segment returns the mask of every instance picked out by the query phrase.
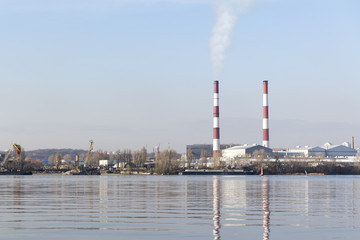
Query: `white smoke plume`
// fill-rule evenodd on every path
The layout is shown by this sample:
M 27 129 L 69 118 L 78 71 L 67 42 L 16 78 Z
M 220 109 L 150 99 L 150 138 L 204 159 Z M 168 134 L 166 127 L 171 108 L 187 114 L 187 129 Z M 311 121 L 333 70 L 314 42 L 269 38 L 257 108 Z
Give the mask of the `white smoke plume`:
M 210 55 L 214 73 L 216 78 L 219 76 L 223 68 L 223 63 L 225 58 L 225 54 L 226 50 L 230 47 L 231 43 L 231 38 L 232 32 L 238 16 L 242 11 L 246 10 L 252 1 L 253 0 L 214 0 L 215 11 L 216 17 L 216 22 L 212 30 L 212 32 L 209 45 L 210 49 Z

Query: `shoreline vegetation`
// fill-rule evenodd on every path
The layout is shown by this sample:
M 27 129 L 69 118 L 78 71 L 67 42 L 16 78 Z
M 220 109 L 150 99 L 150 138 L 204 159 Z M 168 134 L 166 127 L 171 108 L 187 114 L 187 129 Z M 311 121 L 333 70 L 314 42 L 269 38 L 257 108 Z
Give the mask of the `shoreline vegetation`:
M 86 157 L 84 153 L 77 155 L 76 152 L 62 156 L 59 152 L 50 155 L 46 161 L 42 161 L 34 158 L 30 155 L 26 156 L 25 151 L 21 151 L 21 153 L 10 158 L 5 164 L 3 160 L 0 161 L 0 175 L 27 175 L 38 174 L 49 175 L 53 174 L 80 175 L 120 174 L 121 175 L 258 175 L 262 172 L 262 175 L 360 175 L 360 162 L 356 160 L 353 162 L 341 162 L 334 159 L 325 160 L 320 158 L 302 158 L 270 159 L 260 155 L 244 157 L 228 162 L 222 161 L 221 156 L 216 156 L 212 159 L 207 156 L 207 153 L 203 153 L 200 159 L 194 159 L 191 153 L 181 155 L 174 150 L 165 150 L 160 152 L 148 154 L 144 146 L 141 150 L 133 151 L 127 149 L 110 153 L 106 151 L 99 150 L 91 153 L 88 166 L 76 166 L 76 162 L 73 159 L 77 157 L 80 161 L 84 161 Z M 109 162 L 112 164 L 104 164 L 104 162 Z

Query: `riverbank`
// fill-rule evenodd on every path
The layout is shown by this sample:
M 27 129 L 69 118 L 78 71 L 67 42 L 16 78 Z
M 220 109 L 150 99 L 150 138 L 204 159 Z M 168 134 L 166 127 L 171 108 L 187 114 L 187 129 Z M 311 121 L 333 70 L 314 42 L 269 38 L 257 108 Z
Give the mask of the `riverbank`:
M 360 175 L 360 163 L 347 163 L 325 162 L 308 162 L 292 161 L 287 162 L 257 162 L 253 163 L 248 167 L 259 173 L 263 168 L 263 174 L 268 175 L 294 175 L 298 174 L 311 175 Z
M 68 174 L 75 171 L 70 169 L 63 169 L 49 168 L 23 172 L 17 171 L 0 171 L 0 175 L 32 175 L 30 174 L 39 175 L 73 175 L 260 175 L 262 171 L 262 175 L 360 175 L 360 163 L 346 163 L 324 162 L 301 162 L 297 161 L 281 162 L 274 162 L 256 161 L 247 165 L 236 168 L 228 168 L 224 167 L 221 169 L 203 168 L 197 169 L 198 168 L 183 169 L 179 168 L 172 171 L 167 174 L 158 173 L 155 169 L 137 168 L 119 169 L 111 170 L 93 168 L 76 174 Z

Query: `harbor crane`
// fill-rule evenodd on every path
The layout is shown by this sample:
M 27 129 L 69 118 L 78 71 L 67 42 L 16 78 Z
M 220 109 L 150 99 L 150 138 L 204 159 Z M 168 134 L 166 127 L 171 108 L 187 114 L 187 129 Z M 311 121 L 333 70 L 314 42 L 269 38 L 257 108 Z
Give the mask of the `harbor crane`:
M 13 154 L 13 150 L 11 148 L 9 149 L 5 152 L 5 156 L 3 161 L 1 165 L 4 166 L 5 166 L 8 161 L 12 161 L 13 160 L 20 155 L 21 151 L 21 146 L 17 144 L 13 143 L 12 145 L 14 150 L 15 150 L 15 155 Z M 10 157 L 12 154 L 12 158 L 10 158 Z
M 13 143 L 12 142 L 12 147 L 5 151 L 5 155 L 3 160 L 0 164 L 0 171 L 3 174 L 7 172 L 20 172 L 22 175 L 23 171 L 23 160 L 24 160 L 20 154 L 21 154 L 22 150 L 20 145 Z M 12 164 L 16 162 L 19 161 L 20 165 Z
M 75 165 L 75 169 L 69 171 L 64 174 L 68 175 L 98 175 L 101 173 L 95 169 L 91 168 L 90 167 L 89 165 L 91 152 L 93 149 L 94 140 L 89 140 L 90 144 L 85 161 L 83 165 L 80 165 L 79 157 L 80 156 L 76 155 Z
M 88 141 L 90 142 L 90 144 L 86 158 L 84 165 L 85 169 L 89 164 L 90 156 L 91 152 L 93 149 L 93 142 L 94 144 L 93 140 Z

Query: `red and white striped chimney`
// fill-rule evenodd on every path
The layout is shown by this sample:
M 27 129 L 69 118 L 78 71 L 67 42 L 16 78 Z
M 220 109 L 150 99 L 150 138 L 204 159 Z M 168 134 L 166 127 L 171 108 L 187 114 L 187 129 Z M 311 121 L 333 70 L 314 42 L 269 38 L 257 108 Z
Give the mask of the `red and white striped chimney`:
M 214 81 L 214 103 L 213 122 L 213 157 L 217 156 L 216 155 L 220 150 L 220 137 L 219 118 L 219 83 L 218 81 Z
M 268 111 L 268 82 L 269 81 L 265 80 L 263 82 L 263 146 L 265 147 L 269 147 L 269 121 L 268 116 L 269 118 Z

